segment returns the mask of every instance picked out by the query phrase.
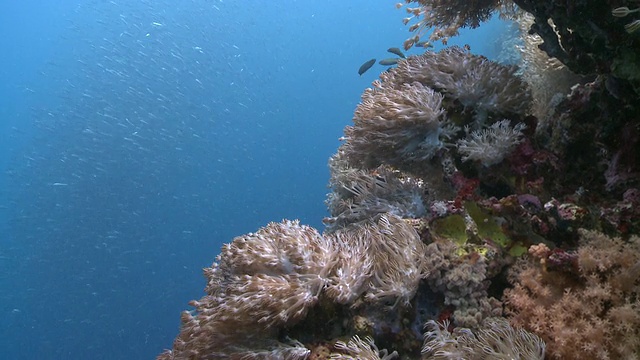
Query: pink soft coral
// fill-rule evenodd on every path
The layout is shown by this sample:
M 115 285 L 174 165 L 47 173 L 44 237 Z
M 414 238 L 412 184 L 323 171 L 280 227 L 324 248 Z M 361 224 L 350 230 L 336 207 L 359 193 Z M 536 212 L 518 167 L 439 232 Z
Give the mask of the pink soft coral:
M 611 238 L 594 231 L 580 230 L 581 238 L 576 268 L 554 267 L 547 270 L 534 261 L 522 259 L 511 271 L 510 280 L 515 286 L 505 292 L 506 311 L 514 325 L 523 327 L 540 335 L 547 343 L 547 353 L 555 359 L 630 359 L 640 357 L 640 237 L 632 237 L 628 242 L 618 238 Z

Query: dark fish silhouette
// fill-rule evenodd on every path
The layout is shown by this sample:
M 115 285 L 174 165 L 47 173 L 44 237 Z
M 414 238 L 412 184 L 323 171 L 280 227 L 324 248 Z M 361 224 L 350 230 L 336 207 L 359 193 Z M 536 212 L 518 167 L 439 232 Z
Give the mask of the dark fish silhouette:
M 380 61 L 379 62 L 380 65 L 383 65 L 387 66 L 392 65 L 396 65 L 399 59 L 397 58 L 388 58 Z
M 423 41 L 416 43 L 415 46 L 418 47 L 429 48 L 433 48 L 433 45 L 428 41 Z
M 361 65 L 358 71 L 358 74 L 361 75 L 364 73 L 374 65 L 376 61 L 376 59 L 375 58 L 368 61 Z
M 392 47 L 387 50 L 389 53 L 393 53 L 393 54 L 397 55 L 402 58 L 406 58 L 404 54 L 400 49 L 396 47 Z

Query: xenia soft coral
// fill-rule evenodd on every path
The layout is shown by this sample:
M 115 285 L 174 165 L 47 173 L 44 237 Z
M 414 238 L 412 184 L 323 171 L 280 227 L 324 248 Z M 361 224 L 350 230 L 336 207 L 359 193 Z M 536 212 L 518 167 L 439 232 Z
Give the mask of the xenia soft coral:
M 224 245 L 216 263 L 205 271 L 208 281 L 205 297 L 191 303 L 196 311 L 183 313 L 181 332 L 174 342 L 173 349 L 162 354 L 158 359 L 243 359 L 261 358 L 304 359 L 310 353 L 303 345 L 295 341 L 285 344 L 278 341 L 286 330 L 303 320 L 320 297 L 338 304 L 351 304 L 362 297 L 369 303 L 404 306 L 413 298 L 424 273 L 425 248 L 415 230 L 401 219 L 384 213 L 377 220 L 356 225 L 322 236 L 314 229 L 294 221 L 271 223 L 257 232 L 237 237 L 229 244 Z
M 329 164 L 331 174 L 330 183 L 332 191 L 328 196 L 326 203 L 332 217 L 324 219 L 328 231 L 334 231 L 348 225 L 373 218 L 378 214 L 389 213 L 404 218 L 419 218 L 425 216 L 427 212 L 424 197 L 427 192 L 424 182 L 417 178 L 406 176 L 385 166 L 381 166 L 372 170 L 360 170 L 349 167 L 346 162 L 341 160 L 344 152 L 340 151 L 330 159 Z
M 479 330 L 474 331 L 464 328 L 458 328 L 449 333 L 447 322 L 440 324 L 432 320 L 428 321 L 425 325 L 426 331 L 422 360 L 456 360 L 460 359 L 475 360 L 482 360 L 487 359 L 496 360 L 500 359 L 509 360 L 517 359 L 522 360 L 544 360 L 545 344 L 541 338 L 523 329 L 514 329 L 504 318 L 487 318 Z
M 310 308 L 316 303 L 318 294 L 328 280 L 327 276 L 335 262 L 335 254 L 332 244 L 311 227 L 301 225 L 296 221 L 284 221 L 280 223 L 271 223 L 257 232 L 235 238 L 230 244 L 225 244 L 212 267 L 204 270 L 208 280 L 207 295 L 198 301 L 190 302 L 195 308 L 195 313 L 183 312 L 181 333 L 174 342 L 173 350 L 165 352 L 159 359 L 249 358 L 260 352 L 275 354 L 292 359 L 305 358 L 309 351 L 299 345 L 287 346 L 276 341 L 279 328 L 293 325 L 303 319 Z
M 373 268 L 370 288 L 365 298 L 375 301 L 382 301 L 399 305 L 407 305 L 414 296 L 420 281 L 428 270 L 425 267 L 425 247 L 416 231 L 402 219 L 394 216 L 383 215 L 373 229 L 378 235 L 372 245 Z
M 380 75 L 381 81 L 387 86 L 392 83 L 397 88 L 399 84 L 413 83 L 417 82 L 425 86 L 440 92 L 448 99 L 458 101 L 464 106 L 475 111 L 476 128 L 481 128 L 488 116 L 500 116 L 507 117 L 515 115 L 522 116 L 527 114 L 530 109 L 532 98 L 527 85 L 521 78 L 516 75 L 517 67 L 502 65 L 489 60 L 485 57 L 471 54 L 461 48 L 454 46 L 435 52 L 428 51 L 421 55 L 409 57 L 405 60 L 398 62 L 398 67 Z M 446 110 L 450 112 L 451 108 L 447 106 Z
M 556 359 L 631 359 L 640 357 L 640 238 L 635 236 L 627 241 L 617 238 L 611 238 L 594 231 L 579 230 L 581 236 L 576 265 L 573 269 L 566 267 L 549 267 L 547 271 L 536 261 L 521 259 L 512 270 L 510 280 L 515 286 L 505 292 L 506 311 L 512 324 L 523 327 L 541 336 L 547 343 L 547 354 Z
M 361 168 L 374 168 L 382 164 L 388 164 L 400 169 L 410 169 L 410 165 L 428 160 L 444 145 L 441 140 L 444 111 L 441 106 L 443 96 L 431 89 L 419 83 L 391 84 L 374 80 L 373 88 L 366 89 L 352 119 L 355 125 L 344 128 L 347 141 L 343 146 L 348 162 Z
M 388 350 L 379 350 L 371 337 L 367 337 L 363 341 L 360 337 L 356 335 L 347 342 L 338 341 L 334 346 L 338 352 L 332 353 L 330 359 L 341 360 L 389 360 L 397 358 L 398 356 L 397 352 L 388 353 Z
M 423 174 L 434 156 L 441 154 L 440 150 L 455 145 L 455 139 L 461 126 L 467 126 L 472 131 L 479 131 L 478 138 L 485 149 L 491 145 L 501 145 L 500 151 L 494 151 L 482 158 L 487 164 L 499 162 L 519 140 L 522 125 L 508 126 L 508 120 L 519 120 L 527 114 L 531 106 L 531 95 L 526 84 L 515 73 L 517 68 L 496 63 L 481 56 L 473 55 L 457 47 L 451 47 L 436 53 L 431 51 L 399 61 L 397 67 L 380 75 L 380 80 L 374 81 L 372 88 L 366 89 L 354 114 L 353 125 L 345 128 L 345 142 L 338 151 L 350 167 L 369 170 L 384 164 L 412 174 Z M 462 154 L 469 159 L 478 155 L 472 146 L 480 142 L 470 139 L 461 141 Z M 497 119 L 506 119 L 493 126 Z
M 336 303 L 345 304 L 352 303 L 363 294 L 369 302 L 389 304 L 394 306 L 405 305 L 413 298 L 425 271 L 424 265 L 425 247 L 414 229 L 400 218 L 389 214 L 382 214 L 377 220 L 353 225 L 324 236 L 331 240 L 338 252 L 335 257 L 336 263 L 324 291 L 326 295 Z

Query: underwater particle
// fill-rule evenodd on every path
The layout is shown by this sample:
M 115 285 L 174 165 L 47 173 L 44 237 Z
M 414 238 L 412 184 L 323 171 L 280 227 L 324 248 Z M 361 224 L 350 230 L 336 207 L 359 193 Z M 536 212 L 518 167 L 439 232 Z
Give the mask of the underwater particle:
M 368 70 L 375 64 L 376 60 L 375 58 L 372 59 L 366 62 L 361 65 L 358 71 L 358 74 L 361 75 L 365 73 Z

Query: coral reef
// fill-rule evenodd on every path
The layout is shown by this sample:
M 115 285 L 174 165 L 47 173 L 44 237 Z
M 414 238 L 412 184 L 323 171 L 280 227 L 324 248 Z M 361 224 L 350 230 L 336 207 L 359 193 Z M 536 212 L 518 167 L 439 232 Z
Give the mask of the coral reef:
M 522 116 L 528 113 L 532 99 L 527 85 L 516 75 L 517 67 L 508 65 L 502 65 L 481 56 L 471 54 L 461 48 L 453 46 L 437 52 L 428 51 L 421 55 L 409 57 L 405 60 L 398 62 L 398 67 L 380 75 L 382 83 L 395 89 L 404 84 L 418 82 L 441 93 L 448 101 L 444 105 L 449 117 L 454 113 L 462 113 L 465 109 L 470 110 L 479 126 L 484 125 L 488 117 L 501 117 Z M 462 108 L 456 107 L 456 103 L 462 104 Z M 459 120 L 455 120 L 456 125 L 460 125 Z
M 366 89 L 336 154 L 329 160 L 331 192 L 326 202 L 330 212 L 324 233 L 287 219 L 226 243 L 214 264 L 205 270 L 207 294 L 182 315 L 181 333 L 159 359 L 419 359 L 544 359 L 631 359 L 640 357 L 640 171 L 639 46 L 634 4 L 627 1 L 583 0 L 571 2 L 552 0 L 449 1 L 407 0 L 411 30 L 417 33 L 404 44 L 411 47 L 432 27 L 431 38 L 445 40 L 463 27 L 475 27 L 496 10 L 520 23 L 523 55 L 520 68 L 499 64 L 456 47 L 404 58 Z
M 637 11 L 637 1 L 578 0 L 570 3 L 556 0 L 486 0 L 482 1 L 406 0 L 409 4 L 414 3 L 418 6 L 405 8 L 411 16 L 402 20 L 406 24 L 416 18 L 416 22 L 408 29 L 415 34 L 405 41 L 405 48 L 409 48 L 419 41 L 427 30 L 432 30 L 429 40 L 445 40 L 458 34 L 458 29 L 466 27 L 474 28 L 489 18 L 493 12 L 498 12 L 507 17 L 516 18 L 526 12 L 534 18 L 528 30 L 530 34 L 536 34 L 543 41 L 537 46 L 548 54 L 549 58 L 555 58 L 576 74 L 589 75 L 604 74 L 611 77 L 613 82 L 621 82 L 633 88 L 636 96 L 640 90 L 640 58 L 637 54 L 640 44 L 640 40 L 634 34 L 640 26 L 640 20 L 627 20 L 627 16 Z
M 535 19 L 530 13 L 520 12 L 515 18 L 519 33 L 513 34 L 522 41 L 516 47 L 521 57 L 519 64 L 523 79 L 529 84 L 533 96 L 532 114 L 536 116 L 539 122 L 538 129 L 546 129 L 548 120 L 555 106 L 569 94 L 572 86 L 583 81 L 583 77 L 576 74 L 558 60 L 547 55 L 539 46 L 543 43 L 543 39 L 535 33 L 530 34 L 529 30 L 533 24 Z
M 502 315 L 501 305 L 496 299 L 488 297 L 487 289 L 488 285 L 487 276 L 487 262 L 486 257 L 475 253 L 467 257 L 461 257 L 455 253 L 459 248 L 449 241 L 439 241 L 427 245 L 427 267 L 430 271 L 426 279 L 427 283 L 435 293 L 443 295 L 443 306 L 450 306 L 455 310 L 450 314 L 458 326 L 477 328 L 481 321 L 490 316 Z
M 277 341 L 277 328 L 294 325 L 302 319 L 317 300 L 317 295 L 328 280 L 329 273 L 335 261 L 335 251 L 330 243 L 314 229 L 301 225 L 297 222 L 284 221 L 280 223 L 272 223 L 255 233 L 235 238 L 233 242 L 225 245 L 213 266 L 204 270 L 209 283 L 205 290 L 207 295 L 200 300 L 191 302 L 196 312 L 184 312 L 182 316 L 182 331 L 174 343 L 173 350 L 165 353 L 159 358 L 170 359 L 244 357 L 254 353 L 269 353 L 288 358 L 305 358 L 309 351 L 298 344 L 288 346 Z
M 622 80 L 628 81 L 637 89 L 640 78 L 640 60 L 637 56 L 637 50 L 640 46 L 637 36 L 629 36 L 625 28 L 627 24 L 624 20 L 611 15 L 614 5 L 632 5 L 632 1 L 613 2 L 598 0 L 583 0 L 574 2 L 569 5 L 560 1 L 551 1 L 513 0 L 521 9 L 533 15 L 535 19 L 529 32 L 539 35 L 544 41 L 539 47 L 550 56 L 559 60 L 575 73 L 582 74 L 608 74 Z

